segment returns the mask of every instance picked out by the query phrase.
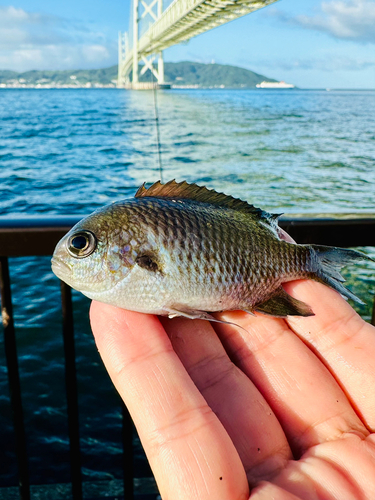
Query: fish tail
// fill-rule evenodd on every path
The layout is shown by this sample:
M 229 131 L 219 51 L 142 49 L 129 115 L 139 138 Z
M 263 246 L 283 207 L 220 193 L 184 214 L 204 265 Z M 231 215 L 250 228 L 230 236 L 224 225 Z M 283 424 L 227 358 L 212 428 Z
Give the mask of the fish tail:
M 340 272 L 341 268 L 358 260 L 374 260 L 363 253 L 355 250 L 318 245 L 311 245 L 311 247 L 317 257 L 319 264 L 315 279 L 326 284 L 337 291 L 343 296 L 352 300 L 360 304 L 364 303 L 347 288 L 343 285 L 344 279 Z

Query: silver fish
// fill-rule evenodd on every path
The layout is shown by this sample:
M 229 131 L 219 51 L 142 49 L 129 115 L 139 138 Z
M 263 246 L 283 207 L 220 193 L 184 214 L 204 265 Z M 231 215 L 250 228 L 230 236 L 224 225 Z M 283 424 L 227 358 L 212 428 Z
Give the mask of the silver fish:
M 282 283 L 298 279 L 311 279 L 325 284 L 338 291 L 342 296 L 360 302 L 358 298 L 342 284 L 344 280 L 339 271 L 343 266 L 369 257 L 354 250 L 316 245 L 298 245 L 277 224 L 278 215 L 272 215 L 241 200 L 193 184 L 171 181 L 163 185 L 159 181 L 147 189 L 142 185 L 133 199 L 118 202 L 100 209 L 78 223 L 57 245 L 52 260 L 52 270 L 61 279 L 90 298 L 126 309 L 153 314 L 214 320 L 210 312 L 229 310 L 257 311 L 277 317 L 292 315 L 309 316 L 314 314 L 308 305 L 288 295 L 282 287 Z

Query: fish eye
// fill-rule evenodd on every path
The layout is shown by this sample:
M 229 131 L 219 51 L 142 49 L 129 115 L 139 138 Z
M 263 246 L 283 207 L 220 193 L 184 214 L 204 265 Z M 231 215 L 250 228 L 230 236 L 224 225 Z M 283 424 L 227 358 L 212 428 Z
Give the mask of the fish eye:
M 97 244 L 97 240 L 94 234 L 89 231 L 85 230 L 73 234 L 69 239 L 67 243 L 67 247 L 68 251 L 73 257 L 82 258 L 86 257 L 93 253 L 96 248 Z

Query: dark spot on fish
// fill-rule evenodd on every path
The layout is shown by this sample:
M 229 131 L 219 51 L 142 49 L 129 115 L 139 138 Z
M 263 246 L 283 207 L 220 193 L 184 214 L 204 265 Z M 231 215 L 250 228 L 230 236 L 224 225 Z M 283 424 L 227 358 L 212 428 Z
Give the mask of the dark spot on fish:
M 187 236 L 185 228 L 183 226 L 179 226 L 179 232 L 181 240 L 184 241 L 186 240 Z
M 155 272 L 159 270 L 159 267 L 154 255 L 150 254 L 142 254 L 136 258 L 136 262 L 140 267 L 152 272 Z
M 225 269 L 224 265 L 220 260 L 219 265 L 219 272 L 221 276 L 224 276 L 226 270 Z
M 260 448 L 257 448 L 258 452 L 260 452 Z
M 188 248 L 186 255 L 187 260 L 190 262 L 194 261 L 193 260 L 193 254 Z
M 219 476 L 219 480 L 222 480 L 224 478 L 220 477 Z
M 212 265 L 206 264 L 204 267 L 204 271 L 206 275 L 213 275 L 215 273 L 215 269 Z
M 172 224 L 170 227 L 170 230 L 173 236 L 174 241 L 175 240 L 179 240 L 179 236 L 178 229 L 175 225 Z

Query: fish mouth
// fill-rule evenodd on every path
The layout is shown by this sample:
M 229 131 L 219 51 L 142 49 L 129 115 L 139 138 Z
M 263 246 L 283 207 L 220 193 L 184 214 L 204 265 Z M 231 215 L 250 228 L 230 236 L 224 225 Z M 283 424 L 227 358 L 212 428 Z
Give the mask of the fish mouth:
M 72 270 L 70 266 L 64 262 L 55 257 L 53 257 L 51 261 L 52 269 L 52 270 L 56 275 L 59 278 L 63 280 L 72 275 L 71 274 Z
M 84 283 L 80 283 L 73 279 L 73 275 L 72 266 L 54 256 L 53 256 L 51 260 L 51 265 L 53 273 L 62 281 L 64 282 L 72 288 L 81 292 L 87 295 Z

